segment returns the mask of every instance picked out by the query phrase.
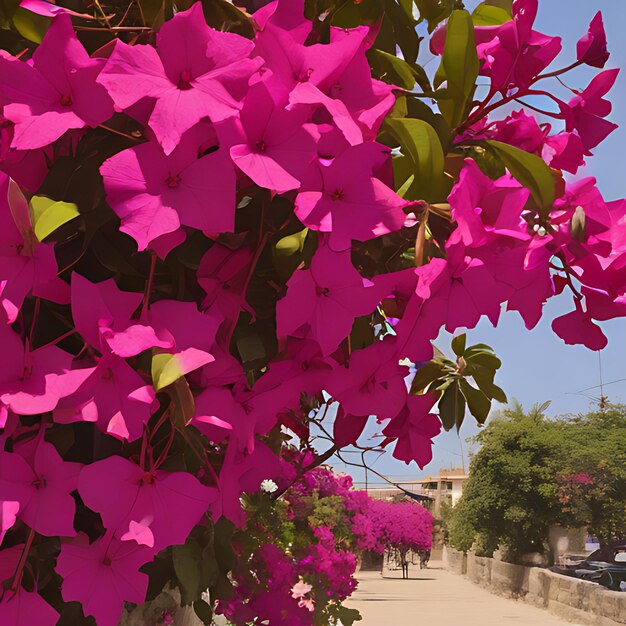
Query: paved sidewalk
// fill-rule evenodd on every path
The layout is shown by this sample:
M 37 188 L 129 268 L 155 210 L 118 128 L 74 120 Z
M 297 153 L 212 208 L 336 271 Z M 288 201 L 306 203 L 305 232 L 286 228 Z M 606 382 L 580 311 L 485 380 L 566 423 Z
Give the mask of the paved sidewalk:
M 364 618 L 354 626 L 422 626 L 430 624 L 434 626 L 505 626 L 509 625 L 528 626 L 563 626 L 570 623 L 556 617 L 545 610 L 520 602 L 496 596 L 465 579 L 444 569 L 440 562 L 431 562 L 427 570 L 411 567 L 410 580 L 402 580 L 400 571 L 385 571 L 385 578 L 378 572 L 361 572 L 358 576 L 360 586 L 346 605 L 359 610 Z

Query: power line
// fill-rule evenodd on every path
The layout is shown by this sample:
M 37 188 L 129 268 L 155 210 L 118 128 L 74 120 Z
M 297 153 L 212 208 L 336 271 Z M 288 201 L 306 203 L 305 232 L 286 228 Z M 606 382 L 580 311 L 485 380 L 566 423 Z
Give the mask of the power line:
M 593 386 L 573 393 L 582 393 L 586 391 L 590 391 L 591 390 L 600 388 L 603 389 L 603 387 L 622 382 L 626 381 L 626 378 L 621 378 L 623 379 L 618 379 L 607 383 L 603 383 L 599 385 Z

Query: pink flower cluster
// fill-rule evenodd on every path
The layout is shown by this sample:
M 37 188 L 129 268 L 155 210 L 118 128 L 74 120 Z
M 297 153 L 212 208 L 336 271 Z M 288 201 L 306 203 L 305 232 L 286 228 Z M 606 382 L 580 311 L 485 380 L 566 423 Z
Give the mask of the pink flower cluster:
M 372 78 L 366 55 L 376 36 L 376 27 L 330 28 L 330 43 L 307 45 L 312 23 L 304 18 L 303 1 L 279 0 L 254 14 L 254 40 L 208 27 L 199 2 L 163 24 L 153 45 L 118 41 L 90 56 L 76 36 L 69 13 L 59 8 L 45 37 L 32 55 L 0 52 L 0 338 L 5 354 L 0 371 L 0 464 L 1 580 L 11 580 L 0 602 L 0 623 L 54 625 L 59 613 L 36 592 L 44 577 L 24 581 L 26 560 L 44 563 L 30 548 L 49 537 L 57 541 L 55 570 L 64 602 L 78 602 L 99 626 L 117 626 L 125 601 L 143 602 L 149 578 L 140 568 L 169 546 L 183 544 L 195 526 L 224 517 L 240 527 L 247 521 L 239 496 L 258 491 L 261 481 L 281 476 L 280 459 L 264 438 L 284 425 L 298 432 L 313 405 L 331 396 L 339 405 L 334 437 L 347 444 L 357 440 L 370 414 L 382 421 L 397 458 L 423 466 L 431 460 L 431 440 L 441 430 L 434 395 L 408 396 L 405 359 L 420 363 L 433 357 L 432 341 L 442 329 L 473 328 L 484 315 L 496 324 L 503 306 L 519 312 L 530 329 L 538 322 L 547 299 L 570 288 L 576 308 L 552 324 L 564 341 L 601 349 L 607 341 L 596 322 L 626 315 L 626 201 L 605 203 L 591 178 L 561 185 L 547 217 L 538 218 L 528 190 L 509 174 L 492 181 L 468 158 L 450 195 L 452 233 L 434 258 L 416 268 L 369 272 L 353 263 L 353 248 L 408 231 L 412 205 L 394 190 L 390 148 L 375 140 L 395 101 L 394 87 Z M 576 172 L 590 152 L 613 128 L 607 95 L 617 71 L 606 70 L 558 110 L 565 129 L 555 135 L 522 112 L 492 123 L 479 104 L 458 135 L 494 139 L 535 153 L 554 169 Z M 499 27 L 476 29 L 482 75 L 490 77 L 492 93 L 528 93 L 561 47 L 557 40 L 531 30 L 538 0 L 514 0 L 514 19 Z M 93 206 L 79 206 L 79 219 L 38 239 L 34 222 L 43 218 L 33 195 L 54 188 L 55 177 L 89 139 L 115 133 L 118 120 L 131 120 L 143 130 L 124 136 L 124 149 L 93 148 L 100 172 Z M 267 611 L 292 608 L 272 601 L 272 589 L 288 588 L 294 616 L 310 612 L 284 555 L 268 544 L 258 563 L 273 563 L 265 573 Z M 301 567 L 322 568 L 339 597 L 350 592 L 344 582 L 353 562 L 344 553 L 339 564 L 322 527 Z M 311 254 L 293 267 L 282 286 L 259 270 L 276 252 L 278 238 L 295 233 L 305 238 Z M 89 265 L 88 259 L 110 255 L 129 241 L 149 264 L 149 273 L 124 284 L 116 262 Z M 233 334 L 260 319 L 271 329 L 271 349 L 247 361 Z M 601 68 L 607 59 L 602 21 L 596 18 L 578 46 L 579 62 Z M 106 204 L 115 213 L 114 240 L 105 253 L 89 244 L 95 213 L 109 226 Z M 383 321 L 369 324 L 375 337 L 367 347 L 352 350 L 350 336 L 356 320 L 377 314 Z M 271 312 L 254 309 L 250 286 L 261 274 L 263 290 L 275 294 Z M 157 263 L 174 276 L 181 296 L 164 295 L 154 286 Z M 201 257 L 185 265 L 176 255 L 195 236 L 204 242 Z M 260 218 L 251 219 L 245 209 L 252 196 L 264 198 Z M 90 444 L 77 451 L 73 438 L 87 431 Z M 296 230 L 264 229 L 281 220 Z M 400 523 L 390 544 L 406 540 Z M 71 246 L 78 236 L 87 242 L 82 250 Z M 414 544 L 425 542 L 426 525 Z M 53 331 L 52 341 L 37 340 Z
M 273 508 L 270 522 L 250 517 L 246 532 L 263 536 L 263 543 L 246 559 L 240 559 L 235 571 L 235 595 L 228 601 L 220 602 L 218 610 L 234 624 L 244 626 L 256 618 L 276 626 L 311 626 L 317 623 L 325 623 L 336 607 L 353 592 L 358 583 L 354 577 L 358 555 L 365 551 L 383 553 L 387 550 L 415 551 L 431 548 L 433 516 L 421 506 L 415 503 L 372 500 L 366 491 L 353 490 L 350 476 L 336 474 L 325 467 L 316 467 L 290 485 L 284 496 L 288 509 Z M 319 519 L 319 507 L 328 515 L 328 519 Z

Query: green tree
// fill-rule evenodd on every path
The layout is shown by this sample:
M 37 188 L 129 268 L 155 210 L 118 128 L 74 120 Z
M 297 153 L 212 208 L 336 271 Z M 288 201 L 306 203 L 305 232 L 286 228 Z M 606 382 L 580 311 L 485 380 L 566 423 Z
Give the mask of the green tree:
M 549 527 L 558 524 L 574 527 L 585 526 L 605 544 L 615 537 L 623 537 L 626 530 L 626 407 L 619 405 L 582 415 L 549 420 L 545 414 L 548 404 L 536 405 L 526 414 L 519 403 L 514 403 L 512 407 L 497 416 L 474 440 L 481 447 L 472 460 L 469 478 L 460 502 L 451 512 L 449 523 L 449 541 L 456 549 L 467 550 L 473 546 L 479 554 L 492 555 L 496 549 L 503 548 L 505 559 L 515 562 L 526 552 L 545 550 Z
M 624 538 L 626 534 L 626 405 L 613 405 L 606 410 L 593 412 L 573 418 L 568 421 L 567 437 L 564 444 L 569 450 L 566 466 L 567 470 L 560 479 L 561 486 L 559 492 L 563 507 L 571 516 L 573 525 L 585 526 L 604 544 L 616 538 Z
M 526 414 L 519 403 L 514 403 L 512 408 L 497 416 L 475 439 L 481 448 L 471 462 L 470 473 L 462 499 L 454 510 L 451 522 L 450 539 L 453 546 L 466 550 L 474 541 L 480 554 L 491 555 L 497 548 L 505 548 L 506 560 L 517 561 L 524 552 L 543 551 L 549 527 L 563 517 L 557 494 L 558 487 L 556 478 L 563 466 L 563 451 L 559 441 L 562 423 L 550 421 L 544 414 L 547 405 L 535 406 Z

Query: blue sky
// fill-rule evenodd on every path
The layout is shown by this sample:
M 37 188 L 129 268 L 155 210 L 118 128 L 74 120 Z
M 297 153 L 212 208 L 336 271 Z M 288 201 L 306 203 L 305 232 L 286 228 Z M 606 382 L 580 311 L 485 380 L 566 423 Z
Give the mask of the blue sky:
M 484 342 L 492 346 L 504 363 L 495 381 L 506 391 L 509 398 L 517 398 L 525 407 L 551 399 L 550 415 L 584 412 L 592 406 L 592 397 L 598 397 L 600 384 L 600 358 L 605 385 L 604 392 L 612 402 L 626 402 L 626 379 L 626 370 L 626 320 L 622 319 L 602 324 L 610 345 L 599 355 L 582 347 L 567 346 L 551 331 L 550 322 L 557 316 L 571 310 L 571 300 L 565 296 L 555 298 L 546 305 L 543 319 L 533 331 L 527 331 L 516 313 L 506 313 L 495 330 L 486 319 L 468 334 L 468 343 Z M 626 22 L 626 0 L 539 0 L 539 16 L 534 27 L 543 33 L 562 36 L 563 50 L 553 68 L 568 66 L 574 59 L 576 43 L 597 11 L 602 9 L 611 55 L 607 68 L 620 67 L 625 68 L 609 96 L 614 106 L 610 119 L 621 126 L 595 150 L 595 156 L 589 159 L 584 175 L 597 177 L 599 189 L 607 200 L 626 197 L 626 161 L 624 157 L 626 142 L 626 38 L 623 33 Z M 479 432 L 468 416 L 459 436 L 455 433 L 444 433 L 435 440 L 433 462 L 422 472 L 414 463 L 409 466 L 397 461 L 388 453 L 375 460 L 374 456 L 369 457 L 376 471 L 395 478 L 418 477 L 437 472 L 441 467 L 460 466 L 462 446 L 467 464 L 468 446 L 465 440 Z M 571 88 L 582 89 L 587 85 L 594 72 L 581 68 L 567 75 L 566 82 Z M 353 474 L 357 481 L 363 481 L 363 472 L 334 460 L 335 469 Z M 449 353 L 449 341 L 445 339 L 438 346 Z M 374 425 L 365 432 L 369 436 L 375 435 L 379 430 Z M 357 462 L 359 455 L 347 453 L 344 457 Z M 465 4 L 471 9 L 479 2 L 475 0 Z M 370 480 L 377 481 L 376 477 L 370 475 Z M 558 84 L 551 85 L 562 91 Z

